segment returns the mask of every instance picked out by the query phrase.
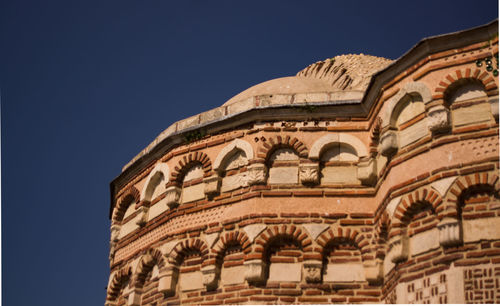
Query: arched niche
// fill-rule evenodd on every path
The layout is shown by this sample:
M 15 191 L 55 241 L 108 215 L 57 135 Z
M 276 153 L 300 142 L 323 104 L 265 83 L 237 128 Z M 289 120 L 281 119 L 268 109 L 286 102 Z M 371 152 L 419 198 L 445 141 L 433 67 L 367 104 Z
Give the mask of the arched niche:
M 447 105 L 451 111 L 451 121 L 454 128 L 474 124 L 490 122 L 493 122 L 494 120 L 484 85 L 481 81 L 473 78 L 464 78 L 466 79 L 461 79 L 449 85 L 444 94 L 444 98 Z
M 359 184 L 360 182 L 357 177 L 357 163 L 359 158 L 354 147 L 346 143 L 339 143 L 337 142 L 324 146 L 320 156 L 321 184 Z
M 253 150 L 251 146 L 248 142 L 242 140 L 236 139 L 229 145 L 224 148 L 218 155 L 214 164 L 214 169 L 219 177 L 221 177 L 221 192 L 225 192 L 248 186 L 248 180 L 245 166 L 247 166 L 249 159 L 253 158 Z
M 153 200 L 164 192 L 165 192 L 165 186 L 168 180 L 170 173 L 168 165 L 165 163 L 158 163 L 153 169 L 150 173 L 144 185 L 145 186 L 142 190 L 141 195 L 141 201 L 151 201 Z
M 198 200 L 205 198 L 204 187 L 203 179 L 204 175 L 203 165 L 199 162 L 193 162 L 188 164 L 181 179 L 182 181 L 182 187 L 181 202 L 186 203 Z
M 299 154 L 294 148 L 285 146 L 281 146 L 274 149 L 270 155 L 267 161 L 267 165 L 269 170 L 269 175 L 268 184 L 298 184 L 299 158 Z

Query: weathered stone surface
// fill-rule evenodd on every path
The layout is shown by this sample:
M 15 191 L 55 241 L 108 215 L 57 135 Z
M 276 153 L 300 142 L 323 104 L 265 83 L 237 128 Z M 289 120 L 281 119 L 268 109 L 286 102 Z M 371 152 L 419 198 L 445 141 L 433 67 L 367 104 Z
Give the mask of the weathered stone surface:
M 494 118 L 498 123 L 499 119 L 499 100 L 498 95 L 497 97 L 491 98 L 489 100 L 491 112 Z
M 121 227 L 120 225 L 114 224 L 111 227 L 111 241 L 113 242 L 117 242 L 118 240 L 119 235 Z
M 322 171 L 322 175 L 321 184 L 359 184 L 360 182 L 357 177 L 357 166 L 325 166 Z
M 243 172 L 245 173 L 240 173 L 233 175 L 225 177 L 222 179 L 222 183 L 221 192 L 225 192 L 248 186 L 249 177 L 247 172 Z
M 265 273 L 264 269 L 265 265 L 263 261 L 258 259 L 254 260 L 245 261 L 244 263 L 245 271 L 245 279 L 249 282 L 251 283 L 256 282 L 261 282 L 265 280 Z
M 426 231 L 414 235 L 410 238 L 410 250 L 412 255 L 417 255 L 425 252 L 429 250 L 439 248 L 440 244 L 439 243 L 439 232 L 437 228 L 436 228 Z
M 182 203 L 186 203 L 198 200 L 205 198 L 205 187 L 203 183 L 198 184 L 187 187 L 182 188 Z
M 297 282 L 301 282 L 302 266 L 300 263 L 271 263 L 269 269 L 269 281 L 276 281 Z
M 203 279 L 203 275 L 201 271 L 197 271 L 193 272 L 179 273 L 179 287 L 181 291 L 191 291 L 204 288 Z
M 247 176 L 248 180 L 248 184 L 251 185 L 262 184 L 266 182 L 267 174 L 267 169 L 265 165 L 263 164 L 253 164 L 249 166 L 248 167 L 248 172 Z
M 135 223 L 139 226 L 143 226 L 146 224 L 148 217 L 149 208 L 144 206 L 142 206 L 138 208 L 138 213 Z
M 206 266 L 201 269 L 202 275 L 202 280 L 203 284 L 207 289 L 208 290 L 212 290 L 217 287 L 218 283 L 217 274 L 218 274 L 218 270 L 217 266 L 213 265 L 210 265 Z
M 361 181 L 363 185 L 372 185 L 376 182 L 377 176 L 377 174 L 376 161 L 372 158 L 369 159 L 361 161 L 358 163 L 357 174 L 357 179 Z
M 392 238 L 391 239 L 389 243 L 389 252 L 387 256 L 389 257 L 392 262 L 397 263 L 403 261 L 405 261 L 408 257 L 408 238 L 404 236 L 396 236 Z
M 448 191 L 448 190 L 451 185 L 456 179 L 458 177 L 454 176 L 446 178 L 436 181 L 431 185 L 432 187 L 433 188 L 440 193 L 440 195 L 444 197 Z
M 323 277 L 323 282 L 348 282 L 365 281 L 365 273 L 363 265 L 360 263 L 355 263 L 335 264 L 329 263 L 325 274 Z
M 212 248 L 217 241 L 219 237 L 220 234 L 218 233 L 213 233 L 211 234 L 205 235 L 205 241 L 207 242 L 207 246 L 210 248 Z
M 245 282 L 245 267 L 243 266 L 236 266 L 232 267 L 222 268 L 221 273 L 221 284 L 224 285 L 232 285 L 241 284 Z
M 269 176 L 268 183 L 271 184 L 297 184 L 298 182 L 298 167 L 274 167 L 269 170 Z
M 329 228 L 329 225 L 325 224 L 319 224 L 313 223 L 315 224 L 304 224 L 303 227 L 307 230 L 310 235 L 312 239 L 316 240 L 318 236 L 328 228 Z
M 168 209 L 168 206 L 166 204 L 166 200 L 165 198 L 161 200 L 152 205 L 149 209 L 148 220 L 152 220 L 159 215 L 164 212 Z
M 500 218 L 496 217 L 491 218 L 487 218 L 468 220 L 462 220 L 463 228 L 463 237 L 464 243 L 468 242 L 477 241 L 481 239 L 490 240 L 496 239 L 500 239 Z
M 267 228 L 267 226 L 263 224 L 253 224 L 243 227 L 243 229 L 247 235 L 248 239 L 249 237 L 250 242 L 253 242 L 256 236 L 258 236 L 263 230 Z
M 170 268 L 165 271 L 159 275 L 158 290 L 158 291 L 163 293 L 169 296 L 174 294 L 177 285 L 178 275 L 178 270 L 176 269 Z
M 368 260 L 363 263 L 365 274 L 365 278 L 368 282 L 373 283 L 377 283 L 381 281 L 383 277 L 383 264 L 381 260 Z
M 474 105 L 467 107 L 463 107 L 456 109 L 452 111 L 452 120 L 453 126 L 461 126 L 469 124 L 476 123 L 486 122 L 491 120 L 491 106 L 487 103 L 482 103 L 480 104 Z
M 429 133 L 428 130 L 427 121 L 425 117 L 424 119 L 423 119 L 399 132 L 399 144 L 400 148 L 402 148 L 410 144 L 415 142 L 425 136 Z

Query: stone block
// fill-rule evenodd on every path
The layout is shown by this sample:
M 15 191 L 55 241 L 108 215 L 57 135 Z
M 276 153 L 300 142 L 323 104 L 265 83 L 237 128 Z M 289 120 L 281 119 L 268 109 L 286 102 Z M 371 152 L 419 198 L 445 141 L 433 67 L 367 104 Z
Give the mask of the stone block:
M 245 173 L 240 173 L 233 175 L 225 177 L 222 180 L 221 192 L 225 192 L 248 186 L 248 173 L 244 172 Z
M 184 187 L 182 190 L 182 203 L 186 203 L 198 200 L 205 198 L 205 187 L 203 183 L 199 183 L 201 184 L 191 185 L 193 186 Z
M 232 285 L 241 284 L 245 282 L 245 267 L 243 266 L 236 266 L 232 267 L 222 268 L 221 273 L 221 284 L 224 285 Z
M 203 179 L 204 185 L 204 193 L 209 196 L 213 196 L 218 194 L 220 191 L 221 182 L 221 178 L 217 175 L 213 175 L 211 176 Z
M 195 127 L 195 126 L 199 125 L 199 115 L 196 115 L 179 121 L 177 123 L 177 131 L 179 132 L 189 128 Z
M 202 280 L 203 284 L 207 289 L 209 291 L 214 289 L 217 288 L 218 283 L 218 279 L 217 276 L 219 273 L 217 266 L 213 265 L 210 265 L 206 266 L 201 269 L 202 275 Z
M 274 167 L 269 170 L 269 178 L 268 183 L 271 184 L 297 184 L 298 182 L 298 167 Z
M 127 302 L 127 306 L 140 306 L 141 304 L 141 290 L 137 289 L 132 290 L 129 294 Z
M 324 102 L 329 100 L 329 95 L 326 93 L 297 93 L 296 95 L 295 93 L 294 103 L 303 103 L 320 102 Z
M 469 220 L 463 220 L 463 237 L 464 243 L 469 242 L 481 240 L 481 239 L 490 240 L 500 239 L 500 217 L 494 217 L 492 218 L 485 218 Z
M 489 103 L 482 103 L 467 107 L 463 107 L 456 109 L 452 111 L 452 120 L 453 126 L 461 126 L 476 123 L 486 122 L 491 120 L 491 107 Z
M 399 142 L 399 147 L 402 148 L 410 144 L 415 142 L 425 136 L 429 133 L 428 130 L 427 121 L 425 117 L 424 119 L 414 124 L 399 132 L 398 138 Z
M 300 182 L 305 185 L 314 185 L 319 183 L 319 165 L 316 163 L 313 163 L 309 164 L 301 164 L 299 167 L 299 172 Z
M 149 208 L 148 221 L 153 219 L 158 216 L 164 212 L 168 209 L 168 206 L 166 204 L 166 200 L 165 198 L 157 202 Z
M 140 216 L 137 216 L 135 217 L 124 224 L 122 224 L 118 239 L 120 239 L 139 228 L 138 224 L 137 226 L 138 217 Z
M 121 226 L 116 224 L 113 224 L 111 227 L 111 242 L 117 242 L 120 232 Z
M 171 186 L 166 189 L 166 191 L 165 202 L 170 209 L 177 207 L 179 204 L 181 189 L 178 187 L 174 186 Z
M 404 261 L 408 258 L 408 238 L 405 236 L 398 236 L 391 238 L 391 239 L 389 243 L 389 252 L 387 256 L 388 256 L 393 263 L 396 263 Z
M 439 242 L 442 246 L 446 247 L 453 246 L 461 244 L 462 240 L 461 237 L 460 224 L 458 220 L 449 218 L 444 218 L 437 226 L 439 233 Z
M 275 94 L 271 95 L 263 95 L 259 96 L 260 107 L 261 106 L 282 105 L 289 105 L 292 97 L 291 95 L 283 94 Z
M 434 133 L 439 132 L 447 131 L 450 127 L 449 112 L 443 105 L 439 105 L 430 108 L 427 112 L 427 125 L 429 130 Z
M 141 227 L 145 225 L 147 223 L 148 217 L 149 208 L 144 206 L 142 206 L 138 208 L 138 214 L 135 222 L 136 222 L 137 225 Z
M 224 107 L 217 107 L 217 108 L 204 112 L 200 114 L 200 124 L 202 124 L 206 123 L 220 119 L 224 116 Z
M 322 176 L 323 176 L 321 180 L 322 184 L 359 184 L 360 182 L 357 177 L 357 166 L 328 166 L 323 168 L 322 172 Z
M 382 261 L 378 260 L 368 260 L 363 263 L 365 275 L 365 279 L 370 283 L 379 283 L 383 278 L 383 265 Z
M 313 240 L 316 240 L 318 236 L 328 228 L 329 228 L 329 225 L 327 224 L 319 224 L 313 223 L 315 224 L 304 224 L 303 226 L 307 231 L 310 235 Z
M 178 270 L 172 267 L 161 273 L 160 273 L 159 277 L 158 286 L 158 291 L 163 293 L 168 296 L 171 296 L 175 294 L 176 284 L 177 286 L 178 274 Z
M 324 282 L 350 282 L 365 281 L 365 273 L 363 265 L 360 263 L 348 263 L 336 264 L 330 263 L 327 265 L 327 269 L 323 279 Z
M 489 100 L 491 112 L 496 122 L 500 121 L 499 120 L 499 102 L 498 95 L 497 97 L 491 98 Z
M 394 154 L 398 149 L 398 140 L 397 133 L 394 131 L 387 131 L 381 136 L 380 141 L 380 147 L 379 149 L 381 154 L 385 156 L 390 156 Z
M 202 289 L 204 288 L 203 279 L 203 275 L 201 271 L 195 271 L 193 272 L 179 273 L 179 289 L 184 292 L 186 291 L 190 291 Z
M 370 186 L 376 183 L 377 178 L 377 174 L 376 161 L 372 158 L 369 159 L 360 161 L 358 164 L 357 173 L 357 179 L 361 181 L 362 184 Z
M 267 228 L 267 226 L 263 224 L 253 224 L 243 227 L 243 229 L 247 235 L 251 243 L 252 242 L 253 242 L 256 236 L 258 236 L 263 230 Z
M 301 282 L 302 266 L 300 263 L 271 263 L 269 269 L 269 281 L 274 281 L 281 282 L 279 281 L 294 282 Z
M 254 108 L 255 106 L 254 97 L 251 97 L 246 99 L 238 101 L 227 106 L 228 114 L 235 114 L 243 112 Z
M 437 228 L 429 230 L 413 235 L 410 239 L 410 250 L 412 255 L 417 255 L 425 252 L 432 249 L 436 249 L 440 247 L 439 240 L 439 232 Z

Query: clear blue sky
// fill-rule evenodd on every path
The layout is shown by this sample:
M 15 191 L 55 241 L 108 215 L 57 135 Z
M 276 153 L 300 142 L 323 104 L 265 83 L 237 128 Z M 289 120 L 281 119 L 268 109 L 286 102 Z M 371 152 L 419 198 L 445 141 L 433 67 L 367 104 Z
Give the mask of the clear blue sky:
M 119 174 L 122 166 L 153 140 L 161 131 L 177 120 L 217 107 L 239 92 L 257 83 L 273 78 L 292 75 L 313 62 L 345 53 L 362 53 L 396 59 L 425 37 L 452 32 L 488 23 L 498 16 L 498 1 L 254 1 L 167 1 L 163 0 L 47 1 L 1 0 L 0 5 L 0 59 L 2 178 L 2 282 L 3 305 L 103 305 L 109 269 L 108 256 L 109 226 L 109 182 Z

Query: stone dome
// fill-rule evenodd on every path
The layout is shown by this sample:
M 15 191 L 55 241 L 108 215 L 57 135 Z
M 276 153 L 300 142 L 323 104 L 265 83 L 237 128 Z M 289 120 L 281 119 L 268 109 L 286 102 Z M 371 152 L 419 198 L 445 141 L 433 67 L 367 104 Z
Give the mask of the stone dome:
M 305 94 L 322 93 L 337 93 L 329 100 L 337 100 L 353 98 L 360 99 L 368 85 L 372 75 L 378 71 L 385 68 L 394 61 L 388 59 L 362 54 L 347 54 L 317 62 L 310 65 L 297 73 L 296 76 L 284 77 L 270 80 L 251 87 L 228 100 L 224 105 L 229 105 L 253 97 L 260 96 Z

